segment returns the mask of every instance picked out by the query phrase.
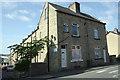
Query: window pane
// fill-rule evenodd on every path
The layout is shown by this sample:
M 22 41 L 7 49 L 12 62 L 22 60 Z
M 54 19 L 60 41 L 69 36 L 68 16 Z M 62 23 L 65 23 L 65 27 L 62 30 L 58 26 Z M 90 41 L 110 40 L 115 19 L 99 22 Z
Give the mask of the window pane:
M 72 35 L 74 36 L 78 36 L 79 34 L 78 28 L 78 24 L 72 24 Z
M 100 48 L 95 48 L 95 57 L 97 58 L 101 58 L 101 52 Z
M 72 54 L 73 58 L 71 59 L 80 59 L 80 51 L 76 50 L 72 50 Z
M 82 58 L 81 55 L 80 50 L 80 46 L 75 45 L 77 46 L 72 46 L 72 60 L 80 60 Z
M 75 50 L 72 50 L 72 59 L 75 59 L 75 54 L 76 54 Z
M 75 49 L 75 46 L 72 46 L 72 49 Z
M 98 38 L 98 31 L 95 27 L 94 30 L 94 38 Z
M 74 35 L 78 35 L 77 32 L 77 27 L 72 27 L 72 34 Z
M 80 46 L 77 46 L 77 49 L 80 49 Z
M 37 38 L 38 37 L 34 36 L 34 40 L 37 40 Z
M 61 45 L 61 49 L 65 49 L 65 45 Z
M 66 26 L 64 26 L 64 32 L 68 32 L 68 27 Z

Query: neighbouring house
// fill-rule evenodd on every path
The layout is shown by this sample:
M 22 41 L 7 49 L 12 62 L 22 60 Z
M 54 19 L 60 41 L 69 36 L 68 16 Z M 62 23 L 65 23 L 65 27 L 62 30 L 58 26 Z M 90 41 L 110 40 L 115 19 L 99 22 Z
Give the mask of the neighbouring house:
M 11 65 L 15 65 L 16 61 L 17 57 L 18 58 L 16 53 L 12 52 L 11 52 L 8 58 L 9 60 L 9 64 Z
M 102 22 L 94 17 L 91 16 L 80 11 L 80 5 L 78 2 L 74 2 L 74 3 L 69 5 L 68 8 L 63 7 L 52 3 L 46 2 L 43 9 L 40 19 L 39 23 L 36 30 L 31 33 L 33 34 L 28 35 L 28 37 L 23 40 L 22 44 L 29 42 L 30 42 L 33 40 L 38 40 L 43 37 L 48 36 L 51 41 L 50 46 L 46 46 L 44 51 L 37 56 L 35 57 L 37 58 L 32 59 L 32 63 L 41 63 L 39 62 L 45 63 L 47 64 L 50 72 L 56 72 L 64 70 L 69 69 L 81 68 L 89 66 L 94 66 L 103 65 L 109 63 L 109 59 L 107 47 L 106 32 L 105 23 Z
M 114 31 L 111 31 L 107 32 L 107 42 L 108 48 L 108 52 L 110 56 L 115 55 L 117 58 L 120 54 L 120 33 L 117 28 L 114 28 Z
M 9 63 L 8 54 L 0 54 L 0 63 L 1 67 L 9 65 Z

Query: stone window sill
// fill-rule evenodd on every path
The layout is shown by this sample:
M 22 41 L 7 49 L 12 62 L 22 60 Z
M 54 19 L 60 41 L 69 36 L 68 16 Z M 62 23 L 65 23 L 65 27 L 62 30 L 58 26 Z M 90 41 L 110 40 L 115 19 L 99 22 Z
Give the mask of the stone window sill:
M 71 62 L 79 62 L 84 60 L 82 59 L 75 59 L 71 60 Z
M 100 40 L 100 38 L 94 38 L 94 40 Z
M 100 60 L 104 58 L 102 58 L 95 58 L 95 60 Z
M 77 36 L 73 35 L 71 36 L 75 38 L 80 38 L 80 36 L 75 35 Z

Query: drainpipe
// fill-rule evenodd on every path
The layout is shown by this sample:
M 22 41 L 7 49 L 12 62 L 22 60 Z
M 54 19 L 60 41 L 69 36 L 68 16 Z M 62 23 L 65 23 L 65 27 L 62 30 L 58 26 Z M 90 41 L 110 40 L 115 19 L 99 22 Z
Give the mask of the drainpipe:
M 87 21 L 85 21 L 86 29 L 87 36 L 87 40 L 88 52 L 88 57 L 87 64 L 90 68 L 91 65 L 91 62 L 89 50 L 89 42 L 88 29 L 88 25 Z
M 37 40 L 36 33 L 36 29 L 35 31 L 35 35 L 34 40 Z M 38 56 L 35 56 L 35 63 L 37 63 L 36 57 Z M 36 43 L 35 45 L 35 52 L 36 50 Z
M 32 34 L 31 36 L 31 47 L 32 45 Z M 30 65 L 32 61 L 32 60 L 30 57 Z
M 47 30 L 48 42 L 49 40 L 49 3 L 47 1 L 47 11 L 48 9 L 47 14 Z M 47 65 L 48 69 L 48 72 L 50 72 L 50 66 L 49 55 L 50 57 L 49 52 L 49 41 L 47 44 L 47 63 L 48 67 Z
M 30 77 L 31 75 L 31 64 L 32 66 L 31 61 L 32 63 L 31 59 L 32 60 L 30 56 Z M 31 45 L 29 46 L 32 46 L 32 34 L 31 37 Z

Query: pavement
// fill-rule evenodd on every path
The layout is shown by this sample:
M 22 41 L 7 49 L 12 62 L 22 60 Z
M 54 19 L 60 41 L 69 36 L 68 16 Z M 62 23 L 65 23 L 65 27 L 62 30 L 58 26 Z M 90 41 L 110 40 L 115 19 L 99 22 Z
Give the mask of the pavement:
M 13 71 L 9 71 L 3 70 L 2 73 L 2 78 L 14 78 L 14 72 Z
M 33 77 L 28 77 L 28 79 L 33 78 L 40 79 L 44 79 L 42 78 L 46 79 L 61 78 L 118 78 L 118 65 L 110 65 L 106 66 L 94 67 L 88 69 L 76 70 L 65 71 L 56 73 L 49 74 Z M 103 73 L 104 71 L 105 73 L 101 75 L 101 73 Z M 116 74 L 111 74 L 114 73 Z M 110 72 L 111 71 L 113 72 Z
M 86 68 L 82 69 L 72 70 L 59 72 L 57 73 L 51 73 L 34 77 L 30 77 L 17 79 L 12 78 L 12 76 L 13 72 L 9 72 L 3 71 L 3 75 L 2 73 L 4 79 L 1 80 L 118 80 L 118 78 L 120 75 L 119 73 L 120 65 L 108 65 L 106 66 L 95 67 L 84 69 Z

